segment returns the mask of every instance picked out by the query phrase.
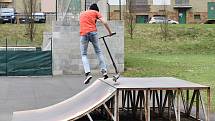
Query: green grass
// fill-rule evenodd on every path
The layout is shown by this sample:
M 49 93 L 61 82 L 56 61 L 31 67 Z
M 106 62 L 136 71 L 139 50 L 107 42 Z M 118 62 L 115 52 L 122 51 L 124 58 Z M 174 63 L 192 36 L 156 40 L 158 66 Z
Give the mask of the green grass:
M 24 27 L 28 24 L 0 24 L 0 30 L 1 28 L 0 35 L 0 46 L 6 46 L 6 39 L 7 37 L 8 45 L 9 46 L 31 46 L 40 47 L 42 44 L 43 33 L 44 31 L 48 31 L 48 25 L 44 24 L 35 24 L 35 38 L 33 42 L 31 42 L 29 38 L 26 34 L 26 27 Z
M 124 75 L 129 76 L 135 76 L 139 77 L 150 76 L 156 76 L 154 77 L 161 76 L 171 76 L 180 78 L 196 82 L 213 87 L 215 87 L 215 74 L 214 76 L 215 68 L 215 62 L 214 64 L 215 56 L 213 55 L 209 55 L 179 54 L 164 55 L 152 54 L 131 54 L 126 56 L 125 60 L 126 70 L 124 74 Z
M 160 31 L 160 26 L 158 25 L 151 25 L 145 24 L 147 25 L 137 25 L 135 30 L 134 39 L 132 40 L 128 38 L 128 34 L 126 34 L 126 51 L 128 52 L 132 52 L 132 51 L 136 52 L 165 53 L 214 53 L 215 44 L 215 33 L 214 35 L 215 29 L 215 25 L 170 25 L 169 28 L 169 35 L 166 41 L 162 39 L 162 35 Z
M 166 41 L 162 38 L 162 35 L 160 31 L 160 25 L 138 24 L 136 27 L 134 35 L 134 39 L 130 39 L 128 34 L 126 31 L 125 44 L 125 71 L 123 74 L 124 76 L 135 77 L 155 77 L 162 76 L 174 77 L 187 80 L 201 84 L 206 85 L 211 87 L 212 91 L 212 107 L 215 112 L 215 100 L 213 100 L 215 92 L 215 46 L 215 25 L 170 25 L 168 37 Z

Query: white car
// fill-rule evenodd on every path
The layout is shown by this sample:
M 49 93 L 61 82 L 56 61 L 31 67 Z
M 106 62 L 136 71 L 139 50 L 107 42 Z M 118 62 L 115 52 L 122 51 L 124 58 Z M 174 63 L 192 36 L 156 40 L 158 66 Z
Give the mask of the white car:
M 149 22 L 151 24 L 159 24 L 164 23 L 175 24 L 179 24 L 179 22 L 169 19 L 168 19 L 164 17 L 152 17 Z
M 45 13 L 39 12 L 37 13 L 33 13 L 34 18 L 34 22 L 37 23 L 45 23 L 46 21 L 46 17 Z

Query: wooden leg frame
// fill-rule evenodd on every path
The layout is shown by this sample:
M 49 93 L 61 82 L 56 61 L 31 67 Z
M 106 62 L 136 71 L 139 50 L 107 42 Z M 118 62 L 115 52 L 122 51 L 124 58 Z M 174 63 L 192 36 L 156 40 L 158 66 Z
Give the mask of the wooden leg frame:
M 101 105 L 103 105 L 105 110 L 109 116 L 110 116 L 113 121 L 119 121 L 119 113 L 118 108 L 119 110 L 118 105 L 119 105 L 118 102 L 118 91 L 116 91 L 114 95 L 114 111 L 111 111 L 109 107 L 107 106 L 106 102 Z M 94 121 L 90 114 L 88 113 L 86 114 L 88 118 L 90 121 Z
M 190 98 L 190 90 L 185 90 L 186 92 L 186 96 L 184 96 L 184 91 L 180 89 L 174 90 L 143 90 L 122 90 L 121 96 L 122 100 L 122 110 L 125 111 L 125 110 L 130 111 L 130 109 L 133 113 L 137 113 L 138 109 L 140 112 L 140 120 L 143 120 L 143 112 L 145 117 L 145 121 L 150 121 L 151 115 L 150 116 L 151 110 L 152 107 L 152 114 L 156 112 L 156 108 L 157 109 L 159 116 L 163 116 L 164 112 L 167 107 L 168 116 L 169 121 L 170 120 L 174 117 L 171 117 L 173 112 L 174 113 L 176 121 L 181 121 L 181 107 L 183 107 L 185 116 L 190 117 L 191 115 L 192 109 L 194 106 L 194 101 L 196 107 L 195 118 L 196 120 L 200 120 L 200 106 L 202 109 L 202 111 L 204 115 L 205 121 L 209 121 L 210 107 L 210 87 L 207 91 L 207 102 L 208 100 L 207 110 L 206 110 L 204 101 L 200 92 L 200 90 L 193 90 L 192 96 L 190 100 L 189 96 Z M 119 121 L 119 90 L 117 90 L 114 95 L 114 100 L 113 111 L 108 107 L 106 103 L 103 103 L 104 108 L 107 113 L 111 118 L 114 121 Z M 88 117 L 90 121 L 94 121 L 88 112 L 87 117 Z M 164 91 L 166 92 L 164 96 Z
M 204 121 L 209 121 L 210 107 L 210 89 L 211 88 L 207 89 L 207 110 L 206 110 L 204 101 L 200 92 L 201 90 L 197 89 L 192 91 L 191 90 L 183 90 L 179 89 L 169 90 L 149 90 L 151 89 L 145 90 L 123 90 L 122 93 L 122 110 L 126 110 L 128 111 L 132 110 L 132 112 L 137 113 L 138 109 L 140 116 L 140 120 L 143 120 L 143 113 L 144 111 L 145 121 L 150 121 L 150 112 L 154 115 L 153 113 L 158 112 L 159 116 L 163 116 L 165 109 L 169 109 L 167 111 L 168 115 L 168 119 L 170 120 L 175 117 L 176 121 L 181 121 L 181 107 L 185 108 L 183 113 L 184 113 L 186 117 L 192 117 L 197 120 L 200 120 L 200 112 L 201 110 L 204 115 Z M 191 113 L 194 106 L 195 106 L 195 117 L 191 116 Z M 190 100 L 190 94 L 192 92 L 192 96 Z M 184 95 L 184 91 L 186 92 L 186 96 Z M 174 115 L 172 118 L 172 113 L 174 113 Z M 166 92 L 165 94 L 163 93 Z M 151 110 L 152 107 L 152 112 Z

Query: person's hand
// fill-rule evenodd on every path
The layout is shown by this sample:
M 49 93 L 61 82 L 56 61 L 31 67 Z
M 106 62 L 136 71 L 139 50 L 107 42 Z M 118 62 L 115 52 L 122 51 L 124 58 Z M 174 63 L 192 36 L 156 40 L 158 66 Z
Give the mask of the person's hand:
M 109 33 L 109 36 L 112 36 L 116 34 L 116 32 L 113 32 Z

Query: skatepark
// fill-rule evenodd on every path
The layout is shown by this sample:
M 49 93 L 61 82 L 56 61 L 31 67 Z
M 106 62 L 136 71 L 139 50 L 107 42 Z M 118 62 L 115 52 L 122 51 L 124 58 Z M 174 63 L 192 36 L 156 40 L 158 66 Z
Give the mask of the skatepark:
M 164 108 L 157 105 L 157 101 L 164 104 L 165 100 L 165 96 L 174 98 L 174 105 L 175 107 L 170 110 L 171 114 L 171 119 L 176 120 L 176 116 L 178 120 L 183 119 L 186 108 L 184 106 L 181 94 L 177 96 L 177 90 L 181 91 L 189 89 L 191 93 L 194 90 L 199 90 L 200 92 L 208 90 L 207 86 L 196 84 L 182 80 L 170 77 L 140 78 L 124 78 L 126 77 L 119 78 L 119 83 L 117 84 L 110 79 L 105 81 L 101 79 L 96 79 L 99 77 L 95 77 L 89 86 L 84 85 L 79 75 L 74 75 L 72 76 L 39 77 L 2 77 L 0 81 L 1 85 L 1 111 L 0 120 L 5 121 L 27 121 L 30 119 L 34 121 L 41 119 L 41 121 L 46 120 L 54 121 L 55 119 L 66 120 L 69 118 L 84 120 L 88 120 L 90 119 L 86 116 L 90 114 L 92 118 L 94 114 L 92 112 L 101 108 L 104 112 L 107 120 L 113 118 L 113 120 L 117 120 L 116 118 L 117 110 L 113 110 L 116 108 L 120 113 L 119 119 L 123 119 L 125 114 L 130 114 L 132 117 L 134 112 L 136 118 L 132 118 L 130 119 L 145 120 L 154 120 L 159 114 L 159 107 Z M 208 116 L 207 112 L 209 111 L 205 105 L 205 116 L 201 105 L 201 101 L 199 101 L 199 106 L 200 110 L 196 112 L 196 105 L 193 105 L 190 115 L 196 118 L 196 116 L 204 120 Z M 168 104 L 168 98 L 167 100 L 165 110 L 167 110 L 163 115 L 168 119 Z M 162 101 L 158 98 L 151 95 L 156 95 L 160 96 L 162 89 L 163 91 L 163 97 Z M 156 80 L 166 82 L 165 84 L 161 83 L 160 85 L 156 85 Z M 112 114 L 111 116 L 104 107 L 104 103 Z M 117 94 L 118 96 L 117 100 L 113 99 Z M 119 105 L 114 106 L 116 100 Z M 130 80 L 140 83 L 132 83 Z M 177 114 L 181 111 L 181 117 Z M 151 111 L 145 110 L 150 107 Z M 150 117 L 145 116 L 145 114 L 152 116 Z M 183 84 L 178 87 L 178 83 Z M 192 102 L 190 98 L 189 106 Z M 145 109 L 148 102 L 149 105 Z M 173 93 L 174 96 L 169 96 Z M 214 117 L 211 114 L 211 119 Z M 176 101 L 178 97 L 180 100 Z M 177 109 L 178 106 L 182 108 Z M 144 86 L 143 83 L 147 83 Z M 170 90 L 168 92 L 164 90 Z M 88 94 L 92 92 L 94 94 Z M 142 95 L 148 95 L 148 97 Z M 184 93 L 186 96 L 186 91 Z M 201 95 L 199 95 L 200 100 Z M 55 114 L 60 114 L 59 116 Z M 72 112 L 77 111 L 79 112 Z
M 61 21 L 58 21 L 53 24 L 52 40 L 45 40 L 46 42 L 45 48 L 51 48 L 51 52 L 53 55 L 53 63 L 53 76 L 19 77 L 0 77 L 0 121 L 86 121 L 154 121 L 164 121 L 168 120 L 179 121 L 196 121 L 200 120 L 207 121 L 212 121 L 214 117 L 211 112 L 211 90 L 209 86 L 207 86 L 174 77 L 124 77 L 119 75 L 124 71 L 124 25 L 123 21 L 110 21 L 108 22 L 115 33 L 114 36 L 110 37 L 106 36 L 105 31 L 100 24 L 98 24 L 99 32 L 99 37 L 105 42 L 101 45 L 103 49 L 109 69 L 110 75 L 108 79 L 104 79 L 99 76 L 95 76 L 98 72 L 98 68 L 96 58 L 93 54 L 93 50 L 90 49 L 89 57 L 94 75 L 89 85 L 84 85 L 83 69 L 79 53 L 79 44 L 75 44 L 79 37 L 77 30 L 79 26 L 76 20 L 78 16 L 73 16 L 72 19 L 65 19 L 68 15 L 64 15 Z M 99 4 L 104 6 L 104 1 Z

